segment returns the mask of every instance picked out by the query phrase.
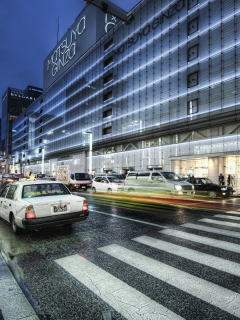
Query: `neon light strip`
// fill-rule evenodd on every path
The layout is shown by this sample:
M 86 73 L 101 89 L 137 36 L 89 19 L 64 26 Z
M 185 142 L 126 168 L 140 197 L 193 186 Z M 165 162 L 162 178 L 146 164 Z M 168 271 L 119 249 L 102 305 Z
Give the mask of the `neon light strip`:
M 75 134 L 101 126 L 108 122 L 116 121 L 117 120 L 134 114 L 159 105 L 169 101 L 170 100 L 169 98 L 162 101 L 149 106 L 144 106 L 143 108 L 136 110 L 134 110 L 126 115 L 122 115 L 113 119 L 109 120 L 109 119 L 104 122 L 101 123 L 82 130 L 74 133 L 71 135 Z M 240 76 L 240 72 L 237 74 L 233 76 L 235 77 L 228 78 L 224 81 L 218 81 L 214 83 L 209 84 L 199 89 L 199 86 L 195 86 L 191 91 L 191 89 L 187 91 L 180 95 L 177 95 L 171 98 L 171 101 L 187 95 L 190 93 L 196 92 L 200 90 L 203 90 L 212 86 L 227 82 L 236 78 Z M 89 113 L 72 120 L 64 124 L 54 128 L 48 131 L 57 130 L 64 127 L 69 124 L 75 122 L 75 121 L 85 117 L 87 115 L 92 113 L 94 112 L 89 112 Z M 157 82 L 161 81 L 159 80 L 154 81 L 154 82 L 135 91 L 138 92 L 141 90 L 144 90 L 151 86 Z M 205 114 L 217 110 L 229 108 L 226 106 L 224 107 L 223 107 L 202 113 L 198 113 L 198 115 L 201 114 Z M 49 143 L 63 139 L 63 137 L 58 139 L 50 141 Z M 167 124 L 168 123 L 182 119 L 178 118 L 171 121 L 168 121 Z M 112 103 L 115 101 L 121 100 L 123 98 L 120 98 L 110 102 Z M 39 138 L 42 134 L 35 136 L 35 139 Z M 191 117 L 191 114 L 190 116 L 182 118 L 183 119 Z M 161 122 L 160 124 L 162 124 L 166 123 L 167 122 Z M 21 139 L 24 135 L 20 138 L 17 140 Z M 22 144 L 18 146 L 21 146 L 25 143 Z M 40 126 L 36 128 L 36 129 L 40 127 Z M 16 149 L 16 147 L 12 149 Z M 99 107 L 98 110 L 100 109 Z
M 147 42 L 148 43 L 145 43 L 127 56 L 121 60 L 116 64 L 113 66 L 116 66 L 141 50 L 145 47 L 150 44 L 155 40 L 156 40 L 163 34 L 169 32 L 169 27 L 168 27 Z M 103 59 L 99 59 L 96 63 L 87 69 L 73 80 L 70 82 L 62 89 L 51 98 L 43 104 L 38 108 L 37 107 L 36 111 L 48 103 L 64 90 L 69 87 L 69 86 L 80 78 L 100 61 L 104 59 L 103 57 Z M 61 101 L 56 105 L 51 108 L 48 112 L 54 110 L 52 109 L 57 108 L 60 104 L 65 102 L 65 101 L 78 93 L 82 90 L 86 88 L 86 84 L 85 86 L 80 88 L 67 98 L 66 98 Z M 222 23 L 226 21 L 232 17 L 232 16 L 237 15 L 240 11 L 233 15 L 229 15 L 228 17 L 212 26 L 211 27 L 211 29 L 213 29 Z M 175 47 L 164 54 L 161 56 L 164 56 L 177 49 L 184 44 L 188 42 L 188 40 L 187 40 L 176 46 Z M 102 91 L 106 89 L 106 88 L 100 90 L 99 91 L 83 101 L 81 103 L 92 98 L 102 92 Z M 193 38 L 192 36 L 191 40 L 208 31 L 210 28 L 206 28 L 205 30 L 200 33 L 197 33 Z M 171 28 L 184 20 L 189 16 L 186 16 L 179 20 L 174 24 L 171 27 Z M 106 71 L 105 69 L 104 72 L 98 76 L 96 78 L 92 79 L 90 83 L 95 81 L 99 79 Z M 146 24 L 150 21 L 152 21 L 153 17 L 154 17 L 166 9 L 164 8 L 155 15 L 150 18 Z M 204 2 L 200 7 L 201 8 L 202 8 L 207 5 L 208 5 L 208 2 Z M 116 46 L 119 46 L 129 38 L 129 36 L 126 38 Z M 199 9 L 198 5 L 192 12 L 193 13 Z M 149 65 L 149 63 L 141 67 L 142 69 L 145 66 Z M 123 78 L 122 79 L 115 82 L 114 84 L 121 81 Z M 137 31 L 135 31 L 131 34 L 136 34 Z M 141 30 L 141 27 L 138 29 L 137 30 Z M 69 111 L 70 110 L 76 106 L 73 106 Z M 40 117 L 38 118 L 42 117 L 43 113 Z M 136 70 L 137 71 L 141 69 Z M 155 61 L 157 60 L 152 60 Z M 134 72 L 136 71 L 131 71 Z M 37 117 L 36 120 L 38 119 Z
M 188 66 L 187 66 L 163 77 L 158 79 L 147 85 L 148 86 L 144 85 L 142 87 L 135 90 L 111 102 L 112 103 L 119 100 L 123 99 L 134 93 L 147 89 L 147 87 L 152 87 L 154 83 L 155 84 L 169 78 L 169 76 L 173 76 L 179 73 L 188 69 Z M 205 57 L 200 60 L 198 59 L 197 58 L 195 63 L 191 64 L 191 67 L 198 64 L 208 60 L 209 58 L 213 58 L 225 52 L 235 48 L 240 45 L 240 41 L 239 43 L 233 45 L 221 51 L 219 51 L 210 56 Z M 73 120 L 66 122 L 65 124 L 50 130 L 54 130 L 58 129 L 78 120 L 87 116 L 103 108 L 103 106 L 100 107 L 96 109 L 78 117 Z M 124 116 L 129 116 L 127 115 L 133 114 L 145 109 L 145 108 L 139 110 L 131 112 Z M 79 106 L 79 103 L 76 104 L 67 110 L 69 111 L 78 106 Z M 66 111 L 62 112 L 56 116 L 61 116 L 66 114 Z M 81 102 L 81 104 L 89 100 L 91 98 L 87 98 Z M 47 122 L 43 125 L 46 125 L 51 122 L 55 120 L 52 119 Z M 114 120 L 122 118 L 123 116 L 119 116 L 119 117 L 114 119 Z M 40 124 L 36 129 L 36 130 L 40 128 L 42 125 Z M 128 75 L 123 77 L 120 81 L 123 79 L 128 77 Z M 172 100 L 176 99 L 176 95 L 175 97 L 171 98 L 171 100 Z M 101 123 L 103 124 L 110 121 L 108 120 L 104 122 Z M 193 89 L 189 88 L 188 93 Z M 138 70 L 145 67 L 146 66 L 139 68 Z M 157 60 L 152 60 L 151 63 L 155 61 Z M 132 71 L 136 73 L 136 70 Z M 170 100 L 169 98 L 167 101 Z M 201 87 L 200 90 L 202 89 Z M 159 102 L 162 103 L 164 102 Z
M 114 135 L 114 137 L 117 136 L 124 134 L 129 133 L 139 132 L 140 129 L 134 129 L 127 131 L 127 132 Z M 159 126 L 159 124 L 155 124 L 157 125 L 153 125 L 142 128 L 141 130 L 147 129 L 151 128 L 151 129 L 155 126 Z M 174 121 L 180 120 L 182 119 L 186 119 L 190 117 L 191 116 L 186 116 L 188 117 L 184 117 L 173 120 Z M 43 144 L 33 147 L 35 148 L 29 149 L 27 150 L 33 150 L 40 147 Z M 59 140 L 61 139 L 54 139 L 56 140 L 52 140 L 49 144 Z M 82 131 L 78 131 L 74 133 L 71 135 L 78 134 Z M 93 140 L 96 141 L 102 140 L 105 138 L 101 138 Z M 50 152 L 58 151 L 60 149 L 56 149 L 51 151 Z M 75 146 L 79 146 L 79 144 L 75 145 L 70 147 L 71 148 Z M 66 138 L 68 136 L 61 138 L 62 140 Z M 169 123 L 169 121 L 165 121 L 164 123 Z M 12 148 L 15 149 L 21 146 L 16 146 L 18 147 Z M 204 112 L 200 114 L 204 114 L 207 112 Z M 85 145 L 85 143 L 82 143 L 82 145 Z M 228 106 L 225 108 L 230 107 L 232 106 Z M 112 134 L 111 137 L 113 137 Z M 63 148 L 66 149 L 66 147 Z M 86 128 L 85 131 L 87 130 Z M 219 138 L 214 138 L 217 139 Z M 211 140 L 210 138 L 209 140 Z

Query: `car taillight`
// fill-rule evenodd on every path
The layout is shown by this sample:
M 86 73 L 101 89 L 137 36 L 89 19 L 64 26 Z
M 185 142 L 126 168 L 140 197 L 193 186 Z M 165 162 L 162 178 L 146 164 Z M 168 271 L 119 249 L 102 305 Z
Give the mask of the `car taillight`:
M 88 211 L 88 205 L 87 200 L 84 200 L 83 202 L 83 206 L 82 211 Z
M 32 205 L 27 207 L 26 206 L 25 213 L 25 218 L 28 219 L 32 219 L 36 218 L 35 212 L 33 207 Z

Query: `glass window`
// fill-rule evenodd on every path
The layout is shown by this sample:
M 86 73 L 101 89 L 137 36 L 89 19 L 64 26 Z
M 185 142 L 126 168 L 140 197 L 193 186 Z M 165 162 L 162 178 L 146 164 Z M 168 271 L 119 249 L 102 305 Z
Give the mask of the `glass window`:
M 181 181 L 181 179 L 178 175 L 173 172 L 162 172 L 162 174 L 165 178 L 166 179 L 172 181 Z
M 104 61 L 104 68 L 111 64 L 112 62 L 113 64 L 113 55 L 111 56 L 107 59 Z
M 188 88 L 190 88 L 194 86 L 198 85 L 198 72 L 195 72 L 189 75 L 188 76 Z
M 39 197 L 48 196 L 63 195 L 70 194 L 70 193 L 66 187 L 63 184 L 59 183 L 49 184 L 45 183 L 43 184 L 39 184 L 25 185 L 23 188 L 22 194 L 22 198 L 28 198 Z
M 137 173 L 129 173 L 126 179 L 129 180 L 131 180 L 136 179 L 137 175 Z
M 13 199 L 15 191 L 17 188 L 17 186 L 11 185 L 9 188 L 6 198 L 11 199 Z
M 104 45 L 104 51 L 105 51 L 113 45 L 113 38 L 111 39 L 105 44 Z
M 198 4 L 198 0 L 188 0 L 188 10 L 189 10 Z
M 75 173 L 75 179 L 78 180 L 90 180 L 90 178 L 89 174 L 85 173 Z
M 2 191 L 0 195 L 1 198 L 2 196 L 4 199 L 9 188 L 9 186 L 6 186 Z
M 198 100 L 196 99 L 194 100 L 188 101 L 188 105 L 187 109 L 188 107 L 187 111 L 188 115 L 190 115 L 198 112 Z
M 198 58 L 198 44 L 188 49 L 188 61 L 194 60 L 194 59 Z
M 104 128 L 103 131 L 103 135 L 109 134 L 112 133 L 112 127 L 106 127 L 108 128 Z
M 112 116 L 112 109 L 112 108 L 105 111 L 103 111 L 103 118 L 105 118 L 111 116 Z
M 164 179 L 163 178 L 161 174 L 157 172 L 153 172 L 152 175 L 152 180 Z
M 108 180 L 112 183 L 121 183 L 123 182 L 119 179 L 114 177 L 108 177 Z
M 198 18 L 197 18 L 193 20 L 188 23 L 188 35 L 190 35 L 196 32 L 197 30 L 198 32 Z

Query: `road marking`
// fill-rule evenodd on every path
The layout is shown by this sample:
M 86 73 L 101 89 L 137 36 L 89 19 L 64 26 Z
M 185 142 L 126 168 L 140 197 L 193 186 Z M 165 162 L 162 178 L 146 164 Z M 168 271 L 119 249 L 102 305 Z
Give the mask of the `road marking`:
M 214 239 L 197 235 L 184 232 L 176 230 L 166 229 L 168 230 L 159 231 L 160 233 L 168 235 L 173 237 L 177 237 L 186 240 L 195 242 L 200 243 L 204 245 L 210 246 L 229 251 L 237 253 L 240 253 L 240 245 L 225 241 L 219 240 Z M 201 258 L 199 262 L 201 263 Z
M 226 272 L 239 277 L 240 275 L 240 264 L 221 258 L 208 254 L 177 245 L 164 241 L 150 237 L 146 236 L 141 236 L 133 239 L 131 239 L 138 242 L 155 248 L 184 258 L 216 269 L 222 271 Z M 239 247 L 239 253 L 240 251 L 240 245 Z
M 152 223 L 150 223 L 139 220 L 128 218 L 116 215 L 117 214 L 110 214 L 103 212 L 97 211 L 93 209 L 92 210 L 92 211 L 98 213 L 113 217 L 119 218 L 122 219 L 129 220 L 131 221 L 140 223 L 154 226 L 162 228 L 168 228 L 168 227 Z
M 76 254 L 71 256 L 55 260 L 58 264 L 94 293 L 127 319 L 141 320 L 144 319 L 158 319 L 165 320 L 167 319 L 176 320 L 184 319 L 163 306 L 159 304 L 140 292 L 123 282 L 89 261 Z
M 238 232 L 221 229 L 210 227 L 199 225 L 188 223 L 181 225 L 183 227 L 198 230 L 207 232 L 212 233 L 223 235 L 236 238 L 240 238 L 240 233 Z
M 98 249 L 119 260 L 124 262 L 161 280 L 181 290 L 202 300 L 235 316 L 240 318 L 240 294 L 224 288 L 220 286 L 187 273 L 143 255 L 130 250 L 115 244 L 107 246 Z
M 239 228 L 240 228 L 240 224 L 236 223 L 234 223 L 223 221 L 225 222 L 211 219 L 203 218 L 205 219 L 201 219 L 197 221 L 213 224 L 216 224 L 224 226 Z
M 232 216 L 222 215 L 218 214 L 220 215 L 214 215 L 213 217 L 226 219 L 233 220 L 240 220 L 240 217 Z
M 238 215 L 236 214 L 240 215 L 240 212 L 238 211 L 226 211 L 226 213 L 234 214 Z

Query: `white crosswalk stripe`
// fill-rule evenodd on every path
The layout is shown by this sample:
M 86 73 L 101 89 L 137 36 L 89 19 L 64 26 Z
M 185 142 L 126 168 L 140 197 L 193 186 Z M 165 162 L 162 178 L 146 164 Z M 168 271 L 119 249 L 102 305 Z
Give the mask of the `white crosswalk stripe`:
M 120 260 L 165 282 L 212 305 L 240 318 L 240 294 L 224 288 L 220 286 L 187 273 L 143 255 L 115 244 L 104 247 L 98 249 L 106 253 L 115 258 Z
M 213 217 L 224 219 L 233 220 L 239 221 L 240 219 L 240 217 L 234 216 L 232 216 L 228 215 L 230 216 L 223 215 L 217 214 L 219 215 L 214 215 Z
M 110 274 L 87 260 L 76 254 L 71 256 L 55 260 L 56 262 L 83 284 L 127 319 L 138 320 L 146 319 L 157 320 L 181 320 L 182 318 L 168 309 L 154 301 L 148 297 Z
M 96 295 L 120 314 L 127 319 L 136 320 L 148 319 L 155 320 L 179 320 L 184 318 L 152 299 L 88 260 L 76 254 L 75 255 L 55 260 L 58 264 L 73 276 Z M 231 290 L 216 284 L 157 260 L 116 244 L 112 244 L 98 249 L 107 255 L 146 273 L 192 296 L 211 305 L 239 318 L 240 318 L 240 294 Z M 163 240 L 144 235 L 131 239 L 136 243 L 140 243 L 147 248 L 151 247 L 156 249 L 182 258 L 187 260 L 190 265 L 193 262 L 215 269 L 215 272 L 221 271 L 234 276 L 240 277 L 240 264 L 235 262 L 196 250 L 172 243 L 167 240 Z M 213 234 L 217 234 L 240 239 L 240 232 L 221 229 L 195 224 L 187 223 L 180 226 L 186 228 L 206 232 L 208 236 L 203 236 L 177 230 L 169 229 L 158 231 L 160 234 L 181 239 L 186 240 L 186 244 L 194 242 L 198 245 L 205 245 L 211 247 L 220 249 L 226 252 L 232 252 L 240 254 L 240 245 L 226 241 L 211 238 L 209 235 Z M 240 228 L 240 224 L 210 219 L 201 219 L 198 221 L 202 222 Z M 213 217 L 214 218 L 240 220 L 240 217 L 220 214 Z M 178 313 L 181 314 L 181 308 Z M 140 247 L 145 251 L 144 247 Z
M 132 240 L 155 248 L 164 251 L 184 258 L 210 267 L 214 268 L 218 270 L 226 272 L 240 277 L 240 264 L 227 260 L 208 254 L 187 248 L 154 238 L 146 236 L 142 236 L 132 239 Z M 240 250 L 240 245 L 239 248 Z
M 227 214 L 233 214 L 240 215 L 240 211 L 226 211 Z
M 237 253 L 240 253 L 240 245 L 225 241 L 210 238 L 184 232 L 176 230 L 168 229 L 166 230 L 161 231 L 159 232 L 170 236 L 171 236 L 180 238 L 186 240 L 195 242 L 209 246 L 229 251 Z
M 205 218 L 203 219 L 197 220 L 201 222 L 205 222 L 207 223 L 220 225 L 230 227 L 240 228 L 240 224 L 236 223 L 228 222 L 224 221 L 220 221 L 212 219 Z
M 221 229 L 211 227 L 200 225 L 189 223 L 185 223 L 187 224 L 180 225 L 183 227 L 192 229 L 206 232 L 211 233 L 223 235 L 231 237 L 238 238 L 240 239 L 240 232 L 233 231 Z

